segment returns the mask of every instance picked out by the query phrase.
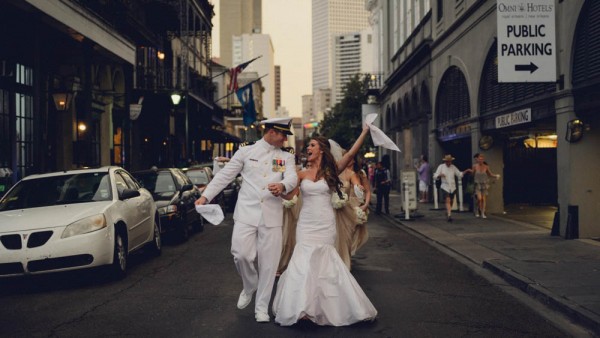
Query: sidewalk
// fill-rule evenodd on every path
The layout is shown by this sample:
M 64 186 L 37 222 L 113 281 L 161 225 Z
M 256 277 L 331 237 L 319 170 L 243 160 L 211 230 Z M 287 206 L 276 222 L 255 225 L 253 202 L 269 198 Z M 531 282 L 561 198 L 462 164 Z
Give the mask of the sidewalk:
M 547 306 L 564 314 L 574 321 L 600 335 L 600 242 L 589 240 L 566 240 L 561 237 L 550 236 L 550 230 L 546 227 L 518 221 L 502 215 L 489 214 L 487 219 L 476 218 L 472 212 L 452 212 L 453 223 L 447 222 L 445 210 L 431 210 L 434 204 L 419 204 L 413 219 L 405 220 L 402 212 L 400 193 L 390 193 L 390 215 L 381 215 L 402 228 L 414 231 L 479 265 L 493 272 L 514 286 L 522 290 Z M 373 198 L 372 213 L 377 199 Z M 442 203 L 439 208 L 445 208 Z

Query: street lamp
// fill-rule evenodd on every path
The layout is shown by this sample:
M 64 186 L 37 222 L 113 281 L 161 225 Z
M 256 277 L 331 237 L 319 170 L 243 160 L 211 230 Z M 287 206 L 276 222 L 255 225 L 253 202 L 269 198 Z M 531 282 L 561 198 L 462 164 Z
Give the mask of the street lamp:
M 172 93 L 170 97 L 171 97 L 171 102 L 172 100 L 173 105 L 177 106 L 180 103 L 181 99 L 182 98 L 180 93 L 176 92 L 175 92 L 173 93 Z
M 67 91 L 64 92 L 57 92 L 52 94 L 53 100 L 57 111 L 64 111 L 68 109 L 69 107 L 70 102 L 74 94 Z

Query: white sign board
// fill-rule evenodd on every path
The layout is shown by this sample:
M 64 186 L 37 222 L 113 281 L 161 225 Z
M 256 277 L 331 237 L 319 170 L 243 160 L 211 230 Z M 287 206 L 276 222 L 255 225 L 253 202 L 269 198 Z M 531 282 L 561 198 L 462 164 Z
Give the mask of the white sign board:
M 402 209 L 405 210 L 405 195 L 408 191 L 408 210 L 417 210 L 417 174 L 415 170 L 401 170 L 401 185 L 402 205 Z
M 556 82 L 556 60 L 555 15 L 556 9 L 555 0 L 497 0 L 498 70 L 498 82 Z
M 529 122 L 531 121 L 531 108 L 525 109 L 502 115 L 496 117 L 495 121 L 495 125 L 496 129 L 502 128 Z

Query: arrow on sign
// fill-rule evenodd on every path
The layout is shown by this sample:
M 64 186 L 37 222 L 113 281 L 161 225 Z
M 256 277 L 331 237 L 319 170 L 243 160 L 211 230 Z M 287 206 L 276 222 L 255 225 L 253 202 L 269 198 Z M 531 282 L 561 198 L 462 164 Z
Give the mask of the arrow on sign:
M 515 65 L 515 71 L 528 71 L 531 73 L 535 72 L 539 67 L 537 66 L 532 62 L 531 61 L 529 65 L 525 64 L 526 65 Z

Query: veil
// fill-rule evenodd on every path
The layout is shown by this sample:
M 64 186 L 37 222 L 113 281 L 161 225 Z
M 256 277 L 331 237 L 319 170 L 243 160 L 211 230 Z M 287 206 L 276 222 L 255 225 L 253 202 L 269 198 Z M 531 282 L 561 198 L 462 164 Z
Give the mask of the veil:
M 335 141 L 331 139 L 329 139 L 330 149 L 330 151 L 334 158 L 336 162 L 340 160 L 343 156 L 343 148 Z

